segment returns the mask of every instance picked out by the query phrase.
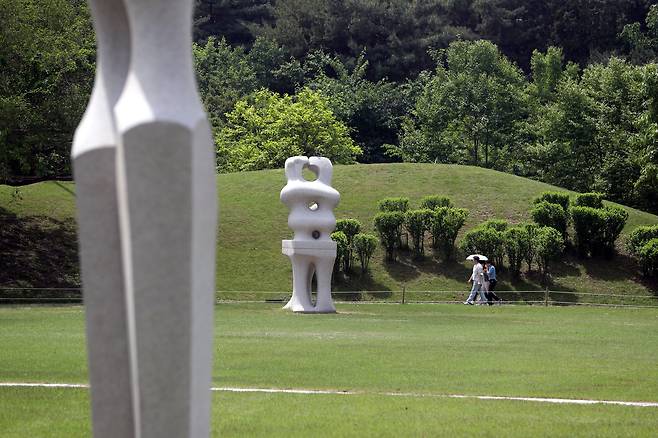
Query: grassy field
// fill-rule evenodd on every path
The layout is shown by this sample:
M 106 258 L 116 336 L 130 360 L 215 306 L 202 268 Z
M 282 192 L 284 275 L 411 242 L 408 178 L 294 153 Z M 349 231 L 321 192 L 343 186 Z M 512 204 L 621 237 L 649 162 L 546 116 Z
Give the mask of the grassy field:
M 361 395 L 331 395 L 214 393 L 213 431 L 224 436 L 440 436 L 654 436 L 658 426 L 658 408 L 556 405 L 513 401 L 490 401 L 443 398 L 448 394 L 544 397 L 658 402 L 658 311 L 651 309 L 550 308 L 505 306 L 485 307 L 434 305 L 340 305 L 338 315 L 298 315 L 282 312 L 278 306 L 263 304 L 229 304 L 216 308 L 214 387 L 322 389 L 356 391 Z M 81 307 L 0 307 L 0 382 L 41 382 L 80 383 L 86 381 L 83 312 Z M 89 425 L 86 389 L 4 388 L 0 387 L 0 428 L 3 436 L 87 436 Z M 392 397 L 390 393 L 410 393 L 416 396 Z
M 338 218 L 351 217 L 359 219 L 367 231 L 372 231 L 378 200 L 388 196 L 408 196 L 416 206 L 422 196 L 433 194 L 448 195 L 456 205 L 471 210 L 465 231 L 488 218 L 504 218 L 514 223 L 527 220 L 532 199 L 543 191 L 558 189 L 542 183 L 486 169 L 462 166 L 422 164 L 336 166 L 334 184 L 343 197 L 336 213 Z M 217 181 L 220 200 L 220 217 L 217 268 L 217 289 L 223 291 L 287 291 L 290 287 L 291 270 L 289 261 L 280 252 L 280 240 L 291 236 L 287 223 L 287 210 L 279 200 L 279 192 L 285 183 L 282 170 L 218 175 Z M 12 196 L 14 188 L 0 186 L 0 217 L 4 225 L 0 232 L 0 246 L 6 248 L 0 271 L 0 286 L 70 286 L 78 283 L 74 215 L 74 183 L 48 182 L 20 188 L 20 196 Z M 429 256 L 421 263 L 403 255 L 399 263 L 390 264 L 383 262 L 383 252 L 379 249 L 374 258 L 371 276 L 356 275 L 337 285 L 337 289 L 383 291 L 382 297 L 399 292 L 403 286 L 409 291 L 437 290 L 448 291 L 463 290 L 470 268 L 463 262 L 446 263 Z M 657 285 L 643 281 L 633 260 L 622 254 L 615 261 L 581 260 L 567 256 L 555 266 L 553 290 L 568 292 L 595 292 L 651 296 Z M 513 283 L 503 274 L 499 289 L 517 291 L 542 289 L 536 276 L 529 275 Z M 639 225 L 658 223 L 657 216 L 628 208 L 630 217 L 625 233 Z M 568 301 L 577 301 L 578 297 L 570 297 Z M 236 295 L 223 295 L 232 299 Z

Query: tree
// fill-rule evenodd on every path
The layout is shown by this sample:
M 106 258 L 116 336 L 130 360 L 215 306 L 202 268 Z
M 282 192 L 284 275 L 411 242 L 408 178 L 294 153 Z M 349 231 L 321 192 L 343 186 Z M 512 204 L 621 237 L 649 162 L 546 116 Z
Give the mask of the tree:
M 294 63 L 288 50 L 273 40 L 265 37 L 257 37 L 246 56 L 247 61 L 255 74 L 259 87 L 283 94 L 287 93 L 290 94 L 295 92 L 297 87 L 303 80 L 297 77 L 290 77 L 286 69 L 289 64 Z
M 255 72 L 249 63 L 242 48 L 233 48 L 228 45 L 225 39 L 217 40 L 213 37 L 209 37 L 204 45 L 193 44 L 193 49 L 195 69 L 200 96 L 208 114 L 209 120 L 216 133 L 226 124 L 226 114 L 232 110 L 236 102 L 257 89 L 258 83 Z
M 397 211 L 395 212 L 381 212 L 376 215 L 374 219 L 376 229 L 380 237 L 380 240 L 386 251 L 387 261 L 395 261 L 395 252 L 401 240 L 401 232 L 404 221 L 404 213 Z
M 560 204 L 555 204 L 544 201 L 536 203 L 530 213 L 532 218 L 538 225 L 551 227 L 561 232 L 563 237 L 566 239 L 569 220 L 569 215 Z
M 453 207 L 451 200 L 447 197 L 438 195 L 430 195 L 424 197 L 421 199 L 420 208 L 425 209 L 435 210 L 441 207 Z
M 528 252 L 528 248 L 531 244 L 528 232 L 524 227 L 513 227 L 506 230 L 503 234 L 503 238 L 505 250 L 509 263 L 510 271 L 514 277 L 520 277 L 522 263 L 525 257 Z
M 530 94 L 535 98 L 538 103 L 543 104 L 550 102 L 554 99 L 556 89 L 564 73 L 563 67 L 564 63 L 563 49 L 551 46 L 547 50 L 545 54 L 535 49 L 532 54 L 531 61 L 532 82 L 530 86 Z
M 364 152 L 360 162 L 370 163 L 390 161 L 384 150 L 383 145 L 396 143 L 403 116 L 412 108 L 414 101 L 414 88 L 408 84 L 396 84 L 384 79 L 374 82 L 366 79 L 369 63 L 366 59 L 366 53 L 364 52 L 355 60 L 356 64 L 351 70 L 337 58 L 328 58 L 329 64 L 316 76 L 308 80 L 307 84 L 311 88 L 317 90 L 327 97 L 330 106 L 336 117 L 350 127 L 354 139 Z
M 589 207 L 597 209 L 603 208 L 604 193 L 591 192 L 587 193 L 578 194 L 574 203 L 575 206 L 580 206 Z
M 615 206 L 607 206 L 603 208 L 594 208 L 586 206 L 574 206 L 571 211 L 573 219 L 576 240 L 576 244 L 580 255 L 585 256 L 591 255 L 593 257 L 599 256 L 612 257 L 614 254 L 616 241 L 624 227 L 628 218 L 628 214 L 623 208 Z
M 436 71 L 426 84 L 412 113 L 414 121 L 404 125 L 399 147 L 390 152 L 406 160 L 466 163 L 504 169 L 507 165 L 506 156 L 514 151 L 518 143 L 516 139 L 520 121 L 526 117 L 527 103 L 524 80 L 520 70 L 501 54 L 495 45 L 486 41 L 458 41 L 451 44 L 447 50 L 435 52 L 438 65 Z
M 641 226 L 636 228 L 629 233 L 627 240 L 627 247 L 630 253 L 636 256 L 638 256 L 641 248 L 652 239 L 658 239 L 658 225 L 652 226 Z
M 535 242 L 540 226 L 534 223 L 525 223 L 521 225 L 527 234 L 528 238 L 528 244 L 525 248 L 525 252 L 523 258 L 526 262 L 530 272 L 537 255 Z
M 306 89 L 294 96 L 280 95 L 264 90 L 259 91 L 248 97 L 237 102 L 233 111 L 227 114 L 227 123 L 215 137 L 218 155 L 218 169 L 223 172 L 254 170 L 282 167 L 288 157 L 297 155 L 324 156 L 338 164 L 352 164 L 361 151 L 354 143 L 349 136 L 347 127 L 337 121 L 327 106 L 326 100 L 317 93 Z
M 386 77 L 395 82 L 414 77 L 422 71 L 431 67 L 431 60 L 427 50 L 433 47 L 444 47 L 460 35 L 466 38 L 475 38 L 473 30 L 455 23 L 451 25 L 450 14 L 463 7 L 458 4 L 452 5 L 441 0 L 427 0 L 419 1 L 397 0 L 377 1 L 363 0 L 276 0 L 274 9 L 275 25 L 263 25 L 260 32 L 286 46 L 297 59 L 315 50 L 322 49 L 335 54 L 349 65 L 354 65 L 362 52 L 367 50 L 372 67 L 367 77 L 375 82 Z
M 354 219 L 340 219 L 336 221 L 336 226 L 335 230 L 338 232 L 343 232 L 347 238 L 348 246 L 348 254 L 344 261 L 344 269 L 345 273 L 349 273 L 351 270 L 351 264 L 353 255 L 354 243 L 354 239 L 356 235 L 360 233 L 361 229 L 361 224 L 358 220 Z
M 658 271 L 658 238 L 655 238 L 648 241 L 638 252 L 638 256 L 644 275 L 655 275 Z
M 74 131 L 86 107 L 92 87 L 95 52 L 92 26 L 86 3 L 78 0 L 1 0 L 0 5 L 0 80 L 0 182 L 27 176 L 46 177 L 70 175 L 69 153 Z
M 404 224 L 407 231 L 412 238 L 413 246 L 413 251 L 416 258 L 422 258 L 424 255 L 424 240 L 426 231 L 428 231 L 431 225 L 431 221 L 433 216 L 433 211 L 428 209 L 420 209 L 416 210 L 412 210 L 405 213 L 405 219 Z
M 581 65 L 585 65 L 590 61 L 603 57 L 623 48 L 622 42 L 617 35 L 622 31 L 624 24 L 638 20 L 644 17 L 651 1 L 645 0 L 586 0 L 572 1 L 550 0 L 551 15 L 549 29 L 552 44 L 563 48 L 567 59 L 571 59 Z
M 440 249 L 446 260 L 451 260 L 454 252 L 455 242 L 459 232 L 463 226 L 468 216 L 468 210 L 464 209 L 449 207 L 436 207 L 433 216 L 430 226 L 430 232 L 432 236 L 432 247 L 436 250 Z
M 568 212 L 570 205 L 570 197 L 569 193 L 565 192 L 543 192 L 540 196 L 536 197 L 533 201 L 534 204 L 538 204 L 544 201 L 553 204 L 558 204 L 563 208 L 565 212 Z
M 336 258 L 334 264 L 334 274 L 339 274 L 341 267 L 345 268 L 345 261 L 349 256 L 349 244 L 346 235 L 342 231 L 338 231 L 331 234 L 331 238 L 337 245 L 337 249 Z
M 550 266 L 552 261 L 559 257 L 564 251 L 564 241 L 560 232 L 550 227 L 540 227 L 535 238 L 535 243 L 538 266 L 545 282 L 547 281 Z
M 382 199 L 378 203 L 378 207 L 379 211 L 384 212 L 393 212 L 397 211 L 401 212 L 405 212 L 408 210 L 409 198 L 405 197 L 391 197 Z
M 536 138 L 529 152 L 532 167 L 536 170 L 541 180 L 573 190 L 585 191 L 594 184 L 595 177 L 598 173 L 598 151 L 596 137 L 597 128 L 596 121 L 598 108 L 596 102 L 583 88 L 578 81 L 571 78 L 566 78 L 559 83 L 553 102 L 539 108 L 532 129 Z
M 460 244 L 462 250 L 468 254 L 481 254 L 489 257 L 494 260 L 495 264 L 502 268 L 502 262 L 504 254 L 503 242 L 503 233 L 492 227 L 487 227 L 479 226 L 469 231 L 464 235 Z
M 655 61 L 658 57 L 658 4 L 654 4 L 650 8 L 645 20 L 645 30 L 643 30 L 642 25 L 638 22 L 625 25 L 620 35 L 620 37 L 627 45 L 630 50 L 630 59 L 637 63 L 645 63 L 651 61 Z
M 354 249 L 360 261 L 362 273 L 366 273 L 368 270 L 370 260 L 377 246 L 377 238 L 370 234 L 358 233 L 354 238 Z
M 247 45 L 253 42 L 255 36 L 251 28 L 268 23 L 273 20 L 271 6 L 271 0 L 195 0 L 194 25 L 194 40 L 201 44 L 210 37 L 223 37 L 232 45 Z

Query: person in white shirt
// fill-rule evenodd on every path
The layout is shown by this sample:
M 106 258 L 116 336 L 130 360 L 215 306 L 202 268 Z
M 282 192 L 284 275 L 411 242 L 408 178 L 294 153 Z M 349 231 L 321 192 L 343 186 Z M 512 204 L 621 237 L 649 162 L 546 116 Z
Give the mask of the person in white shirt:
M 469 296 L 464 303 L 466 305 L 473 305 L 476 297 L 479 292 L 480 294 L 482 302 L 486 301 L 483 284 L 484 284 L 484 271 L 479 259 L 479 257 L 474 257 L 474 264 L 472 274 L 467 283 L 472 283 L 472 288 Z

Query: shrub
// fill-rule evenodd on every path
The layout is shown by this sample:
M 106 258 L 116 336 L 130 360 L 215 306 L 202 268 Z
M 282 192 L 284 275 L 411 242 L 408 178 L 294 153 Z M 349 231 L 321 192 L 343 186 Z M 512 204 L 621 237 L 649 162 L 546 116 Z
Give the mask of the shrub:
M 383 246 L 384 246 L 388 260 L 391 261 L 395 260 L 395 251 L 398 246 L 401 239 L 402 226 L 404 222 L 404 214 L 398 211 L 392 212 L 382 212 L 377 214 L 374 219 L 376 229 L 378 233 Z
M 412 239 L 413 245 L 413 249 L 415 257 L 419 258 L 424 255 L 424 242 L 425 232 L 430 228 L 433 215 L 432 210 L 426 209 L 407 211 L 405 214 L 405 227 Z
M 628 214 L 623 208 L 615 206 L 610 206 L 598 209 L 590 207 L 577 206 L 572 208 L 571 214 L 573 219 L 574 228 L 576 235 L 576 245 L 580 256 L 604 256 L 609 257 L 615 254 L 615 243 L 622 231 L 628 218 Z
M 464 235 L 460 244 L 462 250 L 469 254 L 473 254 L 478 253 L 486 256 L 493 260 L 496 265 L 502 268 L 502 263 L 504 254 L 503 241 L 503 234 L 492 227 L 486 227 L 480 226 L 471 230 Z
M 536 204 L 543 202 L 547 202 L 553 204 L 557 204 L 561 206 L 567 212 L 569 211 L 570 203 L 570 197 L 568 193 L 564 192 L 543 192 L 542 194 L 533 200 L 533 203 Z
M 361 224 L 359 220 L 353 219 L 340 219 L 336 221 L 336 231 L 342 231 L 346 236 L 351 244 L 355 235 L 361 232 Z
M 596 249 L 601 246 L 602 238 L 605 227 L 605 220 L 601 210 L 595 208 L 584 206 L 576 206 L 571 208 L 571 213 L 575 234 L 575 242 L 578 252 L 581 257 L 585 257 L 589 255 L 595 255 Z
M 532 271 L 532 266 L 536 256 L 536 245 L 535 243 L 538 231 L 540 228 L 540 226 L 534 223 L 526 223 L 522 225 L 528 237 L 528 244 L 525 249 L 524 259 L 528 266 L 528 270 Z
M 528 247 L 531 245 L 526 228 L 522 226 L 510 228 L 503 233 L 503 243 L 508 260 L 511 273 L 514 277 L 518 277 L 520 275 L 522 263 L 528 251 Z
M 429 195 L 431 196 L 426 196 L 421 199 L 420 209 L 427 209 L 434 210 L 440 207 L 453 207 L 451 200 L 447 197 L 436 195 Z
M 564 250 L 564 239 L 559 231 L 550 227 L 542 227 L 538 229 L 535 241 L 539 269 L 542 274 L 545 281 L 546 281 L 548 275 L 551 262 L 560 256 Z
M 442 248 L 443 255 L 447 260 L 451 259 L 454 251 L 455 241 L 460 230 L 463 226 L 468 216 L 468 210 L 449 207 L 439 207 L 434 212 L 429 230 L 432 236 L 432 245 L 435 250 Z
M 354 249 L 360 261 L 362 273 L 366 273 L 369 267 L 369 262 L 376 248 L 377 244 L 377 237 L 370 234 L 366 234 L 360 233 L 354 236 L 353 245 L 354 243 Z
M 638 255 L 643 272 L 646 275 L 655 275 L 658 270 L 658 238 L 652 238 L 641 247 L 638 252 Z
M 603 207 L 604 194 L 596 192 L 589 193 L 585 193 L 577 195 L 574 205 L 582 207 L 589 207 L 599 209 Z
M 331 234 L 331 239 L 337 243 L 337 254 L 336 259 L 334 265 L 334 274 L 337 274 L 345 263 L 345 259 L 349 256 L 349 246 L 347 238 L 345 234 L 341 231 L 338 231 Z
M 481 226 L 487 228 L 491 228 L 495 230 L 500 232 L 504 232 L 508 227 L 509 225 L 507 221 L 502 219 L 490 219 L 481 224 Z
M 566 238 L 567 234 L 568 221 L 569 217 L 568 212 L 559 204 L 555 204 L 544 201 L 535 204 L 530 213 L 532 218 L 538 225 L 543 226 L 551 227 L 560 231 L 563 237 Z
M 389 197 L 379 201 L 378 206 L 380 212 L 407 212 L 409 203 L 409 198 L 403 197 Z
M 658 238 L 658 224 L 653 226 L 641 226 L 633 230 L 629 235 L 627 239 L 627 247 L 630 253 L 636 256 L 639 256 L 641 250 L 646 243 L 653 239 Z
M 620 207 L 616 206 L 607 206 L 602 210 L 603 212 L 605 225 L 602 240 L 602 247 L 603 255 L 607 257 L 612 257 L 615 252 L 615 244 L 625 226 L 629 216 L 627 211 Z
M 361 224 L 358 220 L 354 219 L 340 219 L 336 221 L 336 231 L 340 231 L 344 233 L 347 238 L 348 242 L 348 256 L 345 262 L 345 270 L 347 274 L 351 269 L 351 265 L 353 257 L 353 242 L 354 236 L 360 232 L 361 228 Z

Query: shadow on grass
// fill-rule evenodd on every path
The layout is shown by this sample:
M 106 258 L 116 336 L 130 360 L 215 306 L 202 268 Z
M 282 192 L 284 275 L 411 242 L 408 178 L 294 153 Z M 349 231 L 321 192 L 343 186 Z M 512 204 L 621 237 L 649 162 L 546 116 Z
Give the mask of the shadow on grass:
M 77 248 L 76 225 L 74 220 L 59 221 L 45 216 L 37 216 L 19 217 L 0 206 L 0 287 L 33 288 L 78 288 L 80 283 Z M 45 291 L 0 291 L 0 295 L 14 297 L 19 294 L 23 297 L 47 296 L 53 292 Z
M 601 280 L 608 281 L 616 281 L 631 280 L 641 284 L 654 295 L 658 294 L 658 282 L 656 278 L 648 277 L 643 275 L 637 261 L 628 255 L 619 253 L 613 259 L 602 259 L 598 258 L 580 259 L 579 261 L 583 266 L 590 277 Z
M 393 294 L 389 287 L 380 282 L 376 281 L 369 272 L 363 274 L 360 268 L 355 267 L 348 277 L 341 273 L 334 283 L 334 292 L 340 300 L 356 301 L 363 300 L 362 291 L 377 299 L 385 299 L 390 298 Z

